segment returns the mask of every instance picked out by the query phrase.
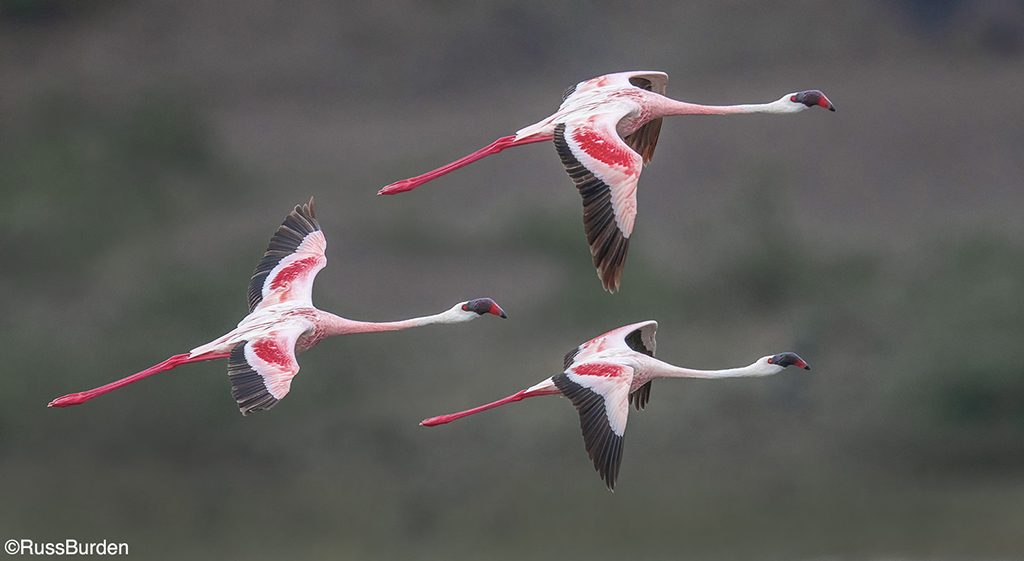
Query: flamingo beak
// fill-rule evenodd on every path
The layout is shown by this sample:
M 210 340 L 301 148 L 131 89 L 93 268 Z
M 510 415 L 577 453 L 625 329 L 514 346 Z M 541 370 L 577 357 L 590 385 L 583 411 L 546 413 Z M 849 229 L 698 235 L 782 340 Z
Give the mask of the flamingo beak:
M 794 365 L 798 366 L 798 367 L 806 370 L 810 370 L 810 367 L 807 362 L 802 359 L 799 359 L 794 362 Z
M 817 95 L 816 105 L 830 111 L 835 112 L 836 110 L 835 106 L 832 103 L 826 96 L 825 94 L 819 91 L 815 90 L 815 94 Z
M 493 300 L 489 298 L 478 298 L 467 302 L 462 305 L 462 310 L 474 312 L 479 315 L 490 314 L 503 318 L 508 318 L 503 309 Z

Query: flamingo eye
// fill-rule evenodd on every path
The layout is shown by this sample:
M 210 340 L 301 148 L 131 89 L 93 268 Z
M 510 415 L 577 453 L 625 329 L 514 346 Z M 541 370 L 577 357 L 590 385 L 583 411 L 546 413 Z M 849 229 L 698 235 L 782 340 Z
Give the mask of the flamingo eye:
M 794 103 L 797 103 L 797 96 L 795 95 L 791 95 L 793 96 L 790 96 L 789 100 Z
M 769 357 L 767 360 L 767 363 L 770 364 L 774 364 L 773 359 L 773 357 Z
M 468 304 L 463 304 L 460 308 L 464 311 L 470 311 Z

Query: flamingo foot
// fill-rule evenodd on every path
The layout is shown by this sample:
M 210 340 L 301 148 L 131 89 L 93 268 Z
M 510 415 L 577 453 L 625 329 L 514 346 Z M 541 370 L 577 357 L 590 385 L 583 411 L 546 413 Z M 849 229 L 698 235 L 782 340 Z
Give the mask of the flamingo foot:
M 67 407 L 81 404 L 90 400 L 93 396 L 86 392 L 78 392 L 76 393 L 68 394 L 57 398 L 51 401 L 46 407 Z
M 448 423 L 456 419 L 452 419 L 453 415 L 441 415 L 422 420 L 419 424 L 419 426 L 430 427 Z
M 430 180 L 423 181 L 416 178 L 411 178 L 398 181 L 388 185 L 380 189 L 377 194 L 380 195 L 392 195 L 401 193 L 412 190 Z

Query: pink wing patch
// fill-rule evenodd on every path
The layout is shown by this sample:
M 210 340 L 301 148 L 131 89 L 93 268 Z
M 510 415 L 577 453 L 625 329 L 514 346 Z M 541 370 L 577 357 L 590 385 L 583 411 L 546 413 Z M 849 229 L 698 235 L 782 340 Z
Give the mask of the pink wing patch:
M 232 395 L 243 415 L 271 409 L 284 397 L 289 393 L 291 381 L 300 369 L 295 357 L 295 345 L 299 337 L 313 327 L 311 323 L 303 321 L 292 321 L 271 332 L 237 344 L 231 351 L 228 362 L 228 372 Z
M 312 307 L 312 289 L 316 274 L 326 266 L 327 260 L 325 255 L 326 239 L 321 231 L 316 231 L 307 235 L 297 249 L 295 253 L 284 258 L 271 270 L 264 283 L 262 290 L 262 298 L 256 309 L 261 309 L 276 304 L 289 301 Z
M 623 168 L 627 174 L 635 174 L 635 159 L 630 148 L 623 143 L 608 139 L 594 128 L 577 128 L 572 134 L 572 137 L 582 150 L 595 159 L 609 166 L 617 166 Z
M 301 282 L 310 272 L 313 269 L 319 265 L 319 259 L 316 257 L 308 257 L 293 261 L 276 273 L 270 280 L 269 288 L 272 290 L 277 290 L 289 287 L 293 283 L 297 281 Z
M 252 346 L 253 353 L 267 364 L 276 367 L 287 369 L 291 368 L 293 361 L 290 353 L 285 350 L 277 340 L 273 339 L 262 339 L 254 342 Z
M 624 367 L 615 364 L 599 363 L 584 363 L 573 368 L 572 370 L 575 374 L 585 376 L 594 376 L 610 378 L 626 375 L 626 371 Z
M 633 368 L 622 365 L 610 363 L 593 362 L 576 365 L 565 372 L 569 380 L 598 395 L 603 399 L 604 411 L 611 429 L 616 435 L 623 436 L 628 416 L 628 396 L 632 379 Z
M 637 213 L 636 190 L 643 164 L 642 157 L 630 148 L 618 134 L 616 127 L 622 115 L 615 113 L 592 118 L 582 123 L 566 123 L 566 137 L 567 145 L 581 165 L 609 187 L 610 201 L 617 226 L 626 238 L 631 235 Z
M 245 350 L 246 361 L 261 377 L 268 393 L 276 399 L 281 399 L 289 392 L 291 381 L 300 369 L 294 353 L 295 342 L 305 329 L 300 328 L 273 333 L 268 337 L 250 341 Z

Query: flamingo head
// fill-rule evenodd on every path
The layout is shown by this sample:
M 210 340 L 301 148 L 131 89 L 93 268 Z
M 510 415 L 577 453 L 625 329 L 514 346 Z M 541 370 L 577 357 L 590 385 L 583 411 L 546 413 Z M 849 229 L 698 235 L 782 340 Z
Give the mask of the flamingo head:
M 507 318 L 506 314 L 503 310 L 493 299 L 487 298 L 479 298 L 460 303 L 456 306 L 456 310 L 462 314 L 467 320 L 474 319 L 485 314 L 491 314 L 503 318 Z
M 808 363 L 795 353 L 791 352 L 785 352 L 774 355 L 763 357 L 761 360 L 768 366 L 774 367 L 776 373 L 787 367 L 793 365 L 806 370 L 810 370 Z
M 794 365 L 805 370 L 810 370 L 809 365 L 798 354 L 791 352 L 784 352 L 773 355 L 769 355 L 759 358 L 752 366 L 752 376 L 765 376 L 777 374 L 783 371 L 786 367 Z
M 796 92 L 788 94 L 780 100 L 792 112 L 802 111 L 816 106 L 821 107 L 830 111 L 836 111 L 834 106 L 821 90 L 805 90 L 807 91 Z

